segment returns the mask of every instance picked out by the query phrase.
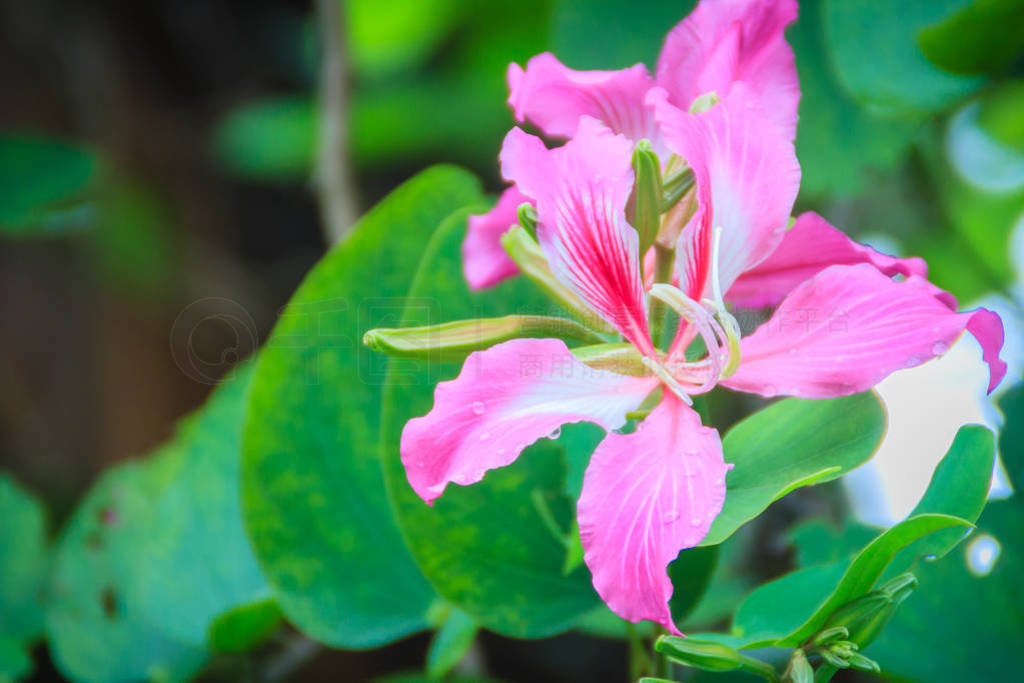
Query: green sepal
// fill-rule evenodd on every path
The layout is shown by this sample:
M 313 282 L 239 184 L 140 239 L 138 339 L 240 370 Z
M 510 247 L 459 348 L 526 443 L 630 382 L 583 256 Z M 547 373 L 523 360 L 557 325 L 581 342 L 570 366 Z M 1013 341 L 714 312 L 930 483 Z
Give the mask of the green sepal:
M 694 185 L 695 179 L 693 171 L 690 167 L 684 166 L 682 169 L 669 175 L 664 180 L 662 184 L 662 195 L 660 209 L 662 213 L 666 212 L 673 208 L 688 190 Z
M 627 221 L 634 227 L 639 237 L 639 254 L 644 255 L 654 242 L 660 226 L 660 215 L 662 211 L 662 182 L 660 160 L 651 148 L 650 142 L 645 139 L 638 141 L 633 151 L 632 162 L 635 178 L 634 186 L 626 208 Z
M 458 362 L 464 360 L 471 352 L 488 348 L 498 343 L 512 339 L 527 337 L 552 337 L 591 344 L 601 344 L 603 339 L 590 330 L 571 320 L 551 316 L 510 315 L 496 318 L 484 318 L 453 321 L 436 325 L 401 328 L 375 328 L 364 333 L 363 342 L 369 348 L 393 357 L 419 359 L 440 362 Z
M 503 247 L 522 272 L 539 286 L 551 298 L 588 327 L 599 332 L 609 334 L 617 334 L 616 330 L 582 301 L 579 296 L 555 277 L 540 247 L 522 226 L 514 226 L 500 237 Z

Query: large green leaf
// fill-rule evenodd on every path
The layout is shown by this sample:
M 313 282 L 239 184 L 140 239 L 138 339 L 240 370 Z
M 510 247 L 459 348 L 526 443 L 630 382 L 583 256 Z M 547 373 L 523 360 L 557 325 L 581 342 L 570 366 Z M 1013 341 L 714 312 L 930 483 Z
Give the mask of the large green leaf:
M 552 515 L 562 530 L 569 530 L 571 517 L 568 499 L 560 495 L 565 486 L 561 447 L 546 439 L 525 450 L 513 465 L 489 472 L 483 481 L 468 487 L 452 486 L 430 508 L 409 487 L 399 457 L 399 436 L 407 419 L 429 412 L 436 380 L 452 378 L 460 367 L 395 359 L 389 365 L 389 383 L 384 396 L 381 442 L 389 493 L 406 539 L 424 573 L 442 596 L 489 628 L 503 634 L 522 637 L 539 637 L 565 630 L 598 602 L 587 571 L 581 566 L 567 577 L 562 574 L 566 545 L 545 523 L 533 501 L 535 491 L 550 503 Z M 462 275 L 460 247 L 465 230 L 465 215 L 454 215 L 435 236 L 427 250 L 410 292 L 403 325 L 433 324 L 442 320 L 498 315 L 513 312 L 550 312 L 550 305 L 525 278 L 516 278 L 483 293 L 470 293 Z
M 201 411 L 183 422 L 171 447 L 180 453 L 181 465 L 174 477 L 150 501 L 150 525 L 133 550 L 136 560 L 128 591 L 128 600 L 139 605 L 140 613 L 150 622 L 159 625 L 174 639 L 202 646 L 212 625 L 222 615 L 269 599 L 271 592 L 257 565 L 242 523 L 239 498 L 241 438 L 247 398 L 254 367 L 249 363 L 224 380 Z
M 1024 49 L 1024 0 L 973 0 L 972 2 L 942 21 L 927 27 L 920 32 L 918 40 L 924 54 L 935 64 L 947 71 L 958 73 L 972 73 L 1002 70 L 1011 65 Z
M 921 28 L 943 19 L 967 4 L 968 0 L 902 0 L 897 11 L 889 4 L 870 0 L 824 0 L 824 29 L 830 55 L 841 82 L 854 97 L 864 103 L 892 113 L 921 115 L 942 110 L 984 82 L 981 78 L 955 75 L 944 72 L 928 61 L 917 44 L 917 33 Z
M 123 463 L 105 473 L 78 508 L 58 540 L 46 612 L 46 629 L 52 655 L 60 671 L 72 680 L 105 683 L 129 682 L 160 677 L 185 679 L 200 668 L 206 656 L 205 649 L 173 639 L 156 622 L 150 621 L 130 595 L 138 560 L 137 548 L 154 527 L 152 498 L 170 482 L 182 465 L 184 453 L 171 445 L 146 460 Z
M 46 520 L 42 504 L 7 475 L 0 473 L 0 680 L 7 676 L 13 679 L 28 672 L 25 665 L 31 663 L 25 652 L 26 647 L 43 632 L 43 614 L 42 591 L 49 564 L 49 550 L 46 535 Z
M 865 170 L 891 167 L 906 154 L 919 123 L 912 120 L 886 119 L 868 110 L 850 96 L 839 84 L 827 56 L 822 25 L 822 0 L 805 0 L 801 4 L 799 19 L 789 30 L 787 36 L 794 49 L 801 90 L 796 150 L 802 169 L 801 197 L 816 197 L 823 194 L 850 195 L 863 189 Z
M 695 0 L 667 1 L 662 0 L 639 3 L 629 3 L 618 0 L 591 0 L 587 2 L 572 0 L 559 0 L 554 6 L 552 25 L 554 53 L 569 66 L 580 69 L 622 69 L 641 61 L 653 70 L 660 49 L 669 30 L 689 13 L 696 4 Z
M 1024 638 L 1024 594 L 1021 590 L 1021 578 L 1024 574 L 1024 553 L 1020 542 L 1024 537 L 1024 504 L 1020 498 L 1021 484 L 1024 480 L 1024 442 L 1021 427 L 1024 422 L 1024 385 L 1019 385 L 999 402 L 1007 421 L 1000 438 L 1000 450 L 1009 475 L 1018 492 L 1006 501 L 991 501 L 978 521 L 978 528 L 963 545 L 963 549 L 940 562 L 919 564 L 914 570 L 920 585 L 896 613 L 881 636 L 867 649 L 867 654 L 878 661 L 886 673 L 917 680 L 1003 681 L 1018 665 L 1019 644 Z M 994 564 L 977 562 L 983 554 L 994 555 Z
M 0 137 L 0 235 L 38 236 L 56 234 L 81 227 L 86 223 L 77 219 L 74 209 L 85 197 L 97 174 L 100 162 L 94 153 L 76 145 L 33 135 L 4 133 Z
M 969 522 L 948 515 L 924 514 L 909 518 L 881 534 L 856 555 L 852 560 L 802 569 L 760 587 L 748 596 L 735 615 L 734 630 L 744 641 L 742 647 L 774 646 L 781 647 L 796 647 L 821 627 L 836 609 L 871 590 L 886 568 L 901 549 L 929 533 L 956 526 L 969 526 Z
M 849 397 L 825 400 L 785 399 L 751 416 L 730 429 L 723 441 L 725 460 L 735 466 L 726 476 L 727 492 L 724 506 L 701 545 L 712 545 L 722 542 L 738 528 L 758 515 L 774 501 L 798 487 L 832 480 L 866 462 L 877 448 L 885 429 L 885 413 L 876 396 L 870 392 Z
M 342 647 L 373 647 L 426 627 L 425 612 L 435 595 L 411 559 L 392 517 L 377 456 L 381 389 L 385 379 L 386 359 L 362 347 L 360 339 L 368 327 L 396 326 L 404 309 L 405 291 L 431 234 L 444 217 L 465 204 L 482 200 L 477 181 L 466 172 L 446 166 L 426 171 L 397 189 L 361 220 L 346 242 L 334 248 L 310 273 L 294 295 L 260 357 L 250 396 L 249 417 L 244 436 L 243 505 L 246 525 L 265 573 L 288 620 L 319 641 Z M 462 277 L 458 265 L 452 277 Z

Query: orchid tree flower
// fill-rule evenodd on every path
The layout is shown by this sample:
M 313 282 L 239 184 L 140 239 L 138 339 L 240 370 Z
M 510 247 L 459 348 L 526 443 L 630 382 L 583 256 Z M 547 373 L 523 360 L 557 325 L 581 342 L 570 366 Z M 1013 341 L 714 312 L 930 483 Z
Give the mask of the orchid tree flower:
M 575 133 L 581 116 L 591 116 L 634 142 L 647 138 L 666 164 L 671 163 L 651 108 L 644 103 L 648 92 L 656 85 L 664 89 L 673 104 L 685 111 L 708 92 L 724 99 L 737 81 L 745 82 L 756 94 L 771 119 L 781 127 L 790 141 L 795 137 L 800 92 L 793 52 L 784 38 L 784 30 L 797 16 L 797 0 L 701 0 L 692 12 L 668 33 L 652 76 L 643 63 L 613 71 L 576 71 L 565 66 L 551 53 L 541 53 L 528 61 L 525 69 L 514 63 L 508 67 L 507 80 L 510 91 L 508 102 L 519 122 L 530 121 L 549 138 L 566 139 Z M 504 191 L 495 207 L 487 214 L 472 216 L 463 249 L 465 277 L 473 290 L 489 287 L 519 272 L 514 262 L 501 248 L 500 237 L 516 222 L 518 205 L 531 200 L 513 185 Z
M 592 334 L 608 343 L 570 348 L 559 338 L 513 339 L 490 345 L 484 334 L 455 379 L 438 383 L 431 412 L 406 423 L 401 440 L 401 456 L 411 488 L 430 505 L 452 483 L 465 486 L 481 480 L 488 470 L 510 464 L 534 441 L 555 434 L 562 424 L 588 421 L 608 431 L 592 455 L 576 510 L 580 536 L 596 592 L 616 614 L 630 621 L 651 620 L 678 634 L 668 606 L 673 587 L 665 569 L 682 550 L 699 544 L 724 505 L 728 469 L 719 433 L 692 408 L 693 398 L 718 386 L 765 396 L 838 397 L 868 390 L 892 372 L 940 356 L 967 329 L 980 340 L 991 369 L 990 389 L 1002 378 L 1000 318 L 985 309 L 959 314 L 951 297 L 922 278 L 920 262 L 891 259 L 849 241 L 814 214 L 803 216 L 786 232 L 801 175 L 792 144 L 748 89 L 740 86 L 702 116 L 684 112 L 667 103 L 665 92 L 651 96 L 668 148 L 694 169 L 697 208 L 677 237 L 675 277 L 648 283 L 641 274 L 640 235 L 626 220 L 629 203 L 641 195 L 633 168 L 634 142 L 585 114 L 570 141 L 555 150 L 516 127 L 507 135 L 501 154 L 502 174 L 536 202 L 536 246 L 555 280 L 587 309 L 581 319 L 600 322 Z M 768 320 L 744 337 L 725 300 L 735 288 L 743 301 L 778 304 Z M 657 304 L 674 307 L 680 320 L 664 345 L 649 312 Z M 368 332 L 370 346 L 383 349 L 382 338 L 400 339 L 402 330 Z M 465 349 L 465 328 L 487 329 L 487 320 L 452 326 Z M 620 431 L 635 414 L 646 415 L 631 434 Z M 616 344 L 600 331 L 613 328 Z

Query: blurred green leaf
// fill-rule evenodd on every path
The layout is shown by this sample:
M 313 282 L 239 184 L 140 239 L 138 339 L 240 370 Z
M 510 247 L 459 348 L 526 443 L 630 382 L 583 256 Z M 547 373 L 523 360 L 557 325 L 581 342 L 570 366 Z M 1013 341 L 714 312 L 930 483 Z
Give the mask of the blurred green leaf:
M 1024 152 L 1024 118 L 1020 115 L 1024 107 L 1024 80 L 1017 80 L 1004 83 L 984 96 L 978 120 L 982 129 L 996 141 L 1020 152 Z
M 1012 65 L 1024 49 L 1024 0 L 975 0 L 938 23 L 923 28 L 919 33 L 918 42 L 925 56 L 938 66 L 947 71 L 960 74 L 1000 71 Z
M 798 487 L 830 481 L 855 468 L 869 459 L 878 446 L 885 429 L 885 413 L 875 394 L 870 392 L 849 397 L 824 400 L 787 399 L 776 403 L 743 420 L 728 432 L 723 441 L 725 461 L 735 465 L 726 477 L 727 493 L 724 506 L 701 545 L 706 546 L 722 542 L 744 524 L 763 512 L 770 504 Z
M 555 503 L 550 506 L 557 524 L 567 532 L 572 521 L 568 500 L 558 495 L 565 487 L 561 447 L 545 438 L 524 451 L 514 464 L 489 472 L 484 480 L 469 487 L 451 486 L 430 508 L 410 488 L 399 458 L 399 436 L 408 418 L 429 412 L 436 380 L 453 378 L 459 368 L 457 364 L 432 364 L 391 358 L 383 406 L 381 449 L 390 495 L 406 539 L 421 569 L 442 596 L 490 629 L 513 637 L 540 637 L 566 630 L 598 603 L 587 570 L 581 567 L 566 577 L 562 571 L 566 551 L 564 542 L 545 524 L 531 499 L 536 490 Z M 470 292 L 462 276 L 461 252 L 466 212 L 460 212 L 446 221 L 427 248 L 412 287 L 402 325 L 420 325 L 464 317 L 500 315 L 514 311 L 549 312 L 552 305 L 524 278 L 514 278 L 487 292 Z
M 822 626 L 834 611 L 848 602 L 870 591 L 899 550 L 929 533 L 955 526 L 968 526 L 969 522 L 948 515 L 926 514 L 908 518 L 880 535 L 858 553 L 852 560 L 802 569 L 761 586 L 748 596 L 735 615 L 733 628 L 744 640 L 742 647 L 774 646 L 779 647 L 796 647 Z
M 801 5 L 798 21 L 788 30 L 788 38 L 794 49 L 801 90 L 796 148 L 802 171 L 801 196 L 805 198 L 830 194 L 849 195 L 863 190 L 865 170 L 889 168 L 904 156 L 919 125 L 913 120 L 883 118 L 866 109 L 840 86 L 828 60 L 822 23 L 823 0 L 805 0 Z
M 242 428 L 254 366 L 249 362 L 223 381 L 202 409 L 182 423 L 170 447 L 180 454 L 180 470 L 149 500 L 149 524 L 134 548 L 135 566 L 126 589 L 126 601 L 139 606 L 140 614 L 179 641 L 202 645 L 218 617 L 248 605 L 263 603 L 270 597 L 270 590 L 260 571 L 243 528 L 239 501 Z
M 6 676 L 15 679 L 28 674 L 31 668 L 31 661 L 27 654 L 27 648 L 43 631 L 43 588 L 49 565 L 49 551 L 46 535 L 46 520 L 41 503 L 6 474 L 0 472 L 0 681 Z
M 154 296 L 165 294 L 172 285 L 178 263 L 177 246 L 173 238 L 174 227 L 167 202 L 157 190 L 138 181 L 116 176 L 98 195 L 95 230 L 89 235 L 87 246 L 97 278 L 112 290 L 126 296 Z
M 66 526 L 58 541 L 46 612 L 46 629 L 51 652 L 58 669 L 71 680 L 103 683 L 136 681 L 164 676 L 174 679 L 185 679 L 200 669 L 207 656 L 204 648 L 175 639 L 144 615 L 139 604 L 129 599 L 128 588 L 134 580 L 138 560 L 137 547 L 153 529 L 152 498 L 175 476 L 183 461 L 184 452 L 169 445 L 146 460 L 125 462 L 107 471 L 93 487 Z
M 281 612 L 273 598 L 258 602 L 241 605 L 219 615 L 212 623 L 207 634 L 207 640 L 214 651 L 233 653 L 244 652 L 252 649 L 266 640 L 278 629 L 281 621 Z
M 622 69 L 641 61 L 653 70 L 666 35 L 672 27 L 686 16 L 696 4 L 695 0 L 663 1 L 632 3 L 615 0 L 556 0 L 554 7 L 552 23 L 553 51 L 568 66 L 579 69 Z
M 896 11 L 891 5 L 873 0 L 824 0 L 824 27 L 828 52 L 841 83 L 854 98 L 887 113 L 924 115 L 944 109 L 983 83 L 984 78 L 953 75 L 942 71 L 927 60 L 917 44 L 917 33 L 921 28 L 942 20 L 967 4 L 971 0 L 903 0 Z
M 355 70 L 360 77 L 377 78 L 422 64 L 455 27 L 463 13 L 466 3 L 461 0 L 346 0 L 345 5 L 349 49 Z
M 0 133 L 0 236 L 50 236 L 81 229 L 88 225 L 87 216 L 80 212 L 81 202 L 85 199 L 98 174 L 100 165 L 98 157 L 94 152 L 68 142 L 26 134 L 9 133 Z
M 427 675 L 432 678 L 441 678 L 450 672 L 466 654 L 471 647 L 479 630 L 479 626 L 476 621 L 460 610 L 453 608 L 447 618 L 434 635 L 427 653 Z
M 387 500 L 378 456 L 379 407 L 387 360 L 359 343 L 367 328 L 399 325 L 408 284 L 433 230 L 453 209 L 482 199 L 476 179 L 458 168 L 434 167 L 402 185 L 362 218 L 348 239 L 326 255 L 297 290 L 262 352 L 252 390 L 244 442 L 243 503 L 246 524 L 261 564 L 289 621 L 317 640 L 341 647 L 374 647 L 428 626 L 424 614 L 435 596 L 405 548 Z M 461 267 L 455 267 L 450 277 L 461 277 Z
M 244 177 L 263 181 L 294 180 L 306 177 L 312 171 L 317 137 L 317 107 L 310 96 L 287 96 L 246 102 L 227 112 L 218 122 L 214 130 L 212 141 L 215 158 L 228 170 Z

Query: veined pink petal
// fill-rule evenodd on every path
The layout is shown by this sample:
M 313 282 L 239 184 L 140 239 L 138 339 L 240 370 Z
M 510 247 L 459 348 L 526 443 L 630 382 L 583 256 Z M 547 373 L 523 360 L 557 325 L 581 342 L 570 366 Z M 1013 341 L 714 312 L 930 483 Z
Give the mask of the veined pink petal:
M 780 126 L 789 140 L 795 139 L 798 104 L 800 93 L 793 52 L 784 39 L 784 28 L 798 16 L 796 0 L 701 0 L 692 13 L 667 35 L 656 69 L 656 82 L 668 91 L 675 105 L 686 110 L 697 96 L 713 91 L 725 99 L 736 81 L 745 81 L 754 90 L 770 119 Z
M 515 263 L 508 255 L 501 243 L 500 238 L 510 227 L 518 221 L 518 208 L 522 203 L 531 202 L 513 184 L 503 192 L 497 203 L 491 211 L 482 215 L 471 215 L 468 220 L 468 231 L 462 248 L 464 273 L 470 288 L 476 290 L 492 286 L 505 279 L 518 273 L 518 268 Z
M 597 447 L 586 470 L 582 492 L 578 504 L 578 519 L 586 563 L 591 570 L 596 591 L 614 612 L 628 621 L 653 620 L 679 635 L 667 604 L 674 589 L 665 570 L 683 548 L 693 547 L 703 539 L 721 509 L 726 493 L 725 478 L 729 465 L 724 464 L 721 441 L 716 430 L 702 426 L 698 414 L 667 390 L 663 400 L 632 435 L 610 433 Z
M 780 244 L 770 256 L 752 269 L 743 273 L 732 286 L 725 297 L 738 306 L 752 308 L 777 305 L 792 289 L 830 265 L 852 265 L 858 263 L 869 263 L 886 275 L 927 276 L 926 262 L 917 257 L 897 258 L 879 252 L 865 245 L 856 243 L 813 211 L 801 215 L 785 234 Z
M 516 119 L 521 122 L 528 120 L 536 125 L 548 136 L 568 138 L 576 133 L 580 117 L 586 115 L 601 121 L 615 132 L 622 134 L 634 141 L 646 138 L 654 142 L 657 136 L 652 114 L 644 104 L 645 93 L 655 84 L 642 63 L 617 71 L 579 71 L 568 68 L 550 53 L 543 53 L 530 59 L 525 70 L 514 63 L 509 66 L 507 76 L 510 92 L 508 103 L 513 109 Z
M 669 103 L 665 90 L 653 88 L 648 97 L 669 147 L 685 159 L 694 172 L 698 205 L 696 212 L 681 234 L 677 249 L 677 268 L 684 291 L 698 301 L 711 293 L 712 249 L 715 228 L 722 228 L 718 265 L 719 281 L 723 294 L 743 272 L 752 268 L 769 256 L 782 241 L 799 186 L 800 170 L 793 146 L 766 117 L 747 87 L 739 82 L 725 99 L 702 115 L 685 113 Z
M 765 396 L 788 395 L 810 398 L 826 398 L 866 391 L 897 369 L 914 367 L 944 353 L 966 329 L 976 336 L 983 347 L 985 360 L 990 364 L 990 391 L 999 383 L 1007 367 L 997 356 L 1002 344 L 1002 324 L 997 315 L 984 309 L 959 314 L 949 308 L 945 294 L 916 274 L 903 281 L 892 280 L 867 263 L 849 266 L 830 266 L 796 288 L 782 302 L 771 318 L 741 342 L 741 358 L 738 372 L 721 382 L 724 386 Z
M 623 136 L 614 134 L 597 120 L 584 115 L 575 136 L 562 147 L 548 150 L 538 138 L 515 128 L 506 136 L 501 153 L 502 172 L 506 179 L 515 182 L 521 192 L 537 201 L 538 223 L 538 240 L 556 277 L 576 292 L 599 315 L 617 328 L 644 353 L 654 353 L 647 329 L 636 232 L 625 220 L 625 209 L 634 179 L 631 162 L 633 144 Z
M 563 424 L 582 421 L 594 422 L 610 431 L 624 425 L 626 412 L 634 409 L 657 384 L 656 378 L 626 376 L 591 368 L 578 361 L 560 339 L 515 339 L 469 355 L 456 379 L 437 384 L 433 407 L 427 415 L 409 420 L 402 434 L 400 452 L 411 487 L 429 504 L 440 495 L 450 481 L 464 486 L 481 480 L 487 470 L 511 464 L 525 447 L 558 429 Z

